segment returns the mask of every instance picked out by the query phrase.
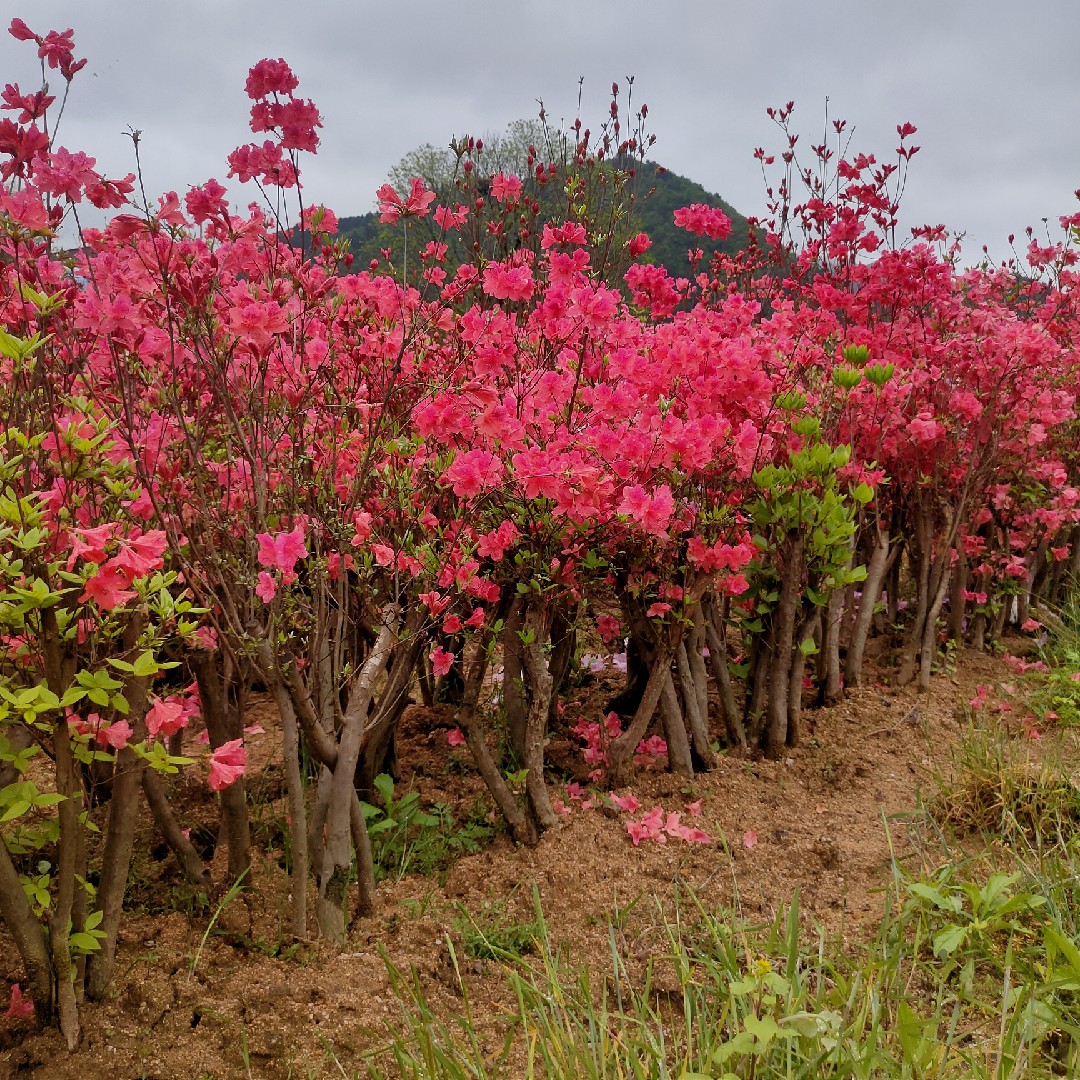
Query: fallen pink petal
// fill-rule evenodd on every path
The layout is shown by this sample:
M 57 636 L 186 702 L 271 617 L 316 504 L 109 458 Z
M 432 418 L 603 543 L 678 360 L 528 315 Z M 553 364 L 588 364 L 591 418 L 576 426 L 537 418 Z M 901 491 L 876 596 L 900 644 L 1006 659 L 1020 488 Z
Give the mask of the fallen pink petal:
M 3 1017 L 6 1020 L 32 1019 L 34 1015 L 34 1004 L 29 996 L 23 994 L 19 983 L 14 983 L 11 988 L 10 1003 L 8 1008 Z

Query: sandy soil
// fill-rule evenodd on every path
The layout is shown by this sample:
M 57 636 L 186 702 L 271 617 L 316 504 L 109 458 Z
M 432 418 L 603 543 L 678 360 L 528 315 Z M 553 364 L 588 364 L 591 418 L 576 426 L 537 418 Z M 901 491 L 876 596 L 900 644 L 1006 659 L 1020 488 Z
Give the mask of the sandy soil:
M 209 916 L 197 909 L 169 854 L 150 837 L 139 850 L 131 899 L 136 911 L 123 924 L 115 997 L 102 1006 L 85 1006 L 83 1046 L 69 1057 L 53 1032 L 35 1032 L 29 1022 L 0 1021 L 0 1077 L 72 1078 L 316 1077 L 364 1074 L 361 1055 L 383 1044 L 399 1015 L 380 948 L 399 970 L 415 969 L 435 1009 L 450 1018 L 463 1007 L 448 945 L 455 942 L 470 1000 L 494 1051 L 499 1046 L 500 1018 L 510 1004 L 497 961 L 465 959 L 461 941 L 470 916 L 477 924 L 531 920 L 536 889 L 554 942 L 575 959 L 606 969 L 610 961 L 607 925 L 619 912 L 631 962 L 644 966 L 657 944 L 658 909 L 689 888 L 706 908 L 721 907 L 769 920 L 798 887 L 805 920 L 839 942 L 854 943 L 871 935 L 880 918 L 892 844 L 899 858 L 918 859 L 903 821 L 937 770 L 948 769 L 951 749 L 966 724 L 964 708 L 979 684 L 1010 678 L 1008 668 L 987 656 L 968 654 L 955 673 L 938 675 L 928 696 L 875 683 L 851 693 L 839 707 L 805 712 L 806 740 L 779 763 L 725 753 L 717 770 L 688 782 L 657 768 L 641 768 L 631 790 L 645 806 L 683 811 L 698 799 L 711 844 L 630 842 L 623 815 L 580 806 L 559 792 L 574 809 L 534 850 L 515 849 L 503 835 L 438 876 L 409 875 L 381 882 L 377 914 L 356 922 L 343 953 L 322 942 L 294 942 L 286 934 L 287 881 L 272 853 L 283 812 L 281 799 L 254 810 L 255 835 L 262 843 L 251 894 L 225 908 L 200 951 Z M 448 755 L 446 737 L 453 713 L 413 707 L 405 718 L 400 757 L 404 772 L 399 790 L 419 789 L 425 804 L 444 802 L 461 818 L 484 792 L 460 750 Z M 254 701 L 251 716 L 266 728 L 253 755 L 252 785 L 266 795 L 281 794 L 276 717 L 267 701 Z M 596 702 L 617 686 L 616 675 L 603 675 L 568 700 L 564 720 L 596 715 Z M 214 821 L 207 790 L 194 779 L 180 782 L 173 793 L 188 820 Z M 557 733 L 551 744 L 551 761 L 581 779 L 586 774 L 575 741 Z M 19 977 L 13 945 L 0 934 L 0 991 Z

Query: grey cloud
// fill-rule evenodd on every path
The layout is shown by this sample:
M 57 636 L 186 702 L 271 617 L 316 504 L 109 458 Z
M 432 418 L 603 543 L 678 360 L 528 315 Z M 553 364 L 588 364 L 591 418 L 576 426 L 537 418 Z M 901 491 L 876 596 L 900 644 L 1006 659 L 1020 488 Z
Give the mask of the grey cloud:
M 967 231 L 973 259 L 982 243 L 1005 255 L 1004 236 L 1076 208 L 1072 193 L 1080 184 L 1080 144 L 1073 134 L 1080 101 L 1080 67 L 1073 56 L 1080 36 L 1080 4 L 1066 0 L 1020 5 L 1002 0 L 813 0 L 652 0 L 472 0 L 343 5 L 326 0 L 158 4 L 121 0 L 90 6 L 79 0 L 16 1 L 15 11 L 35 29 L 74 27 L 79 54 L 90 58 L 75 84 L 61 142 L 91 152 L 110 174 L 132 167 L 127 125 L 142 129 L 147 185 L 154 193 L 226 173 L 225 155 L 247 135 L 246 67 L 262 56 L 285 56 L 324 113 L 323 146 L 306 173 L 307 194 L 344 214 L 366 211 L 391 164 L 423 141 L 442 145 L 453 133 L 497 130 L 515 118 L 534 115 L 541 96 L 552 119 L 575 115 L 578 76 L 585 75 L 583 119 L 595 127 L 606 113 L 610 81 L 634 74 L 636 100 L 649 103 L 658 160 L 717 191 L 745 213 L 761 212 L 764 192 L 751 150 L 780 146 L 764 107 L 795 98 L 802 147 L 820 138 L 825 106 L 857 128 L 852 145 L 888 158 L 896 144 L 895 124 L 909 120 L 920 128 L 903 212 L 905 223 L 938 222 Z M 4 36 L 0 44 L 0 82 L 34 83 L 33 50 Z

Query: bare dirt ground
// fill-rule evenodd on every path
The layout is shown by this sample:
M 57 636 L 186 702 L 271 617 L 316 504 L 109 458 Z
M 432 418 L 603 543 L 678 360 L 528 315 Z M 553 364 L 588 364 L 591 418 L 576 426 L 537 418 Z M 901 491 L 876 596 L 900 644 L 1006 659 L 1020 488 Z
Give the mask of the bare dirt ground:
M 33 1031 L 31 1023 L 0 1021 L 0 1076 L 81 1080 L 146 1078 L 364 1076 L 363 1054 L 385 1044 L 400 1015 L 382 954 L 403 972 L 414 968 L 436 1012 L 451 1019 L 463 1006 L 449 947 L 454 943 L 474 1014 L 495 1052 L 510 1002 L 498 961 L 466 959 L 461 940 L 469 924 L 529 922 L 537 890 L 554 945 L 603 971 L 609 967 L 608 923 L 619 916 L 634 960 L 643 966 L 658 946 L 658 905 L 670 910 L 675 894 L 691 890 L 705 909 L 729 909 L 751 919 L 770 920 L 798 888 L 804 920 L 843 947 L 868 939 L 880 920 L 891 855 L 918 860 L 902 821 L 940 769 L 946 772 L 976 686 L 1010 678 L 1007 667 L 985 655 L 967 654 L 955 672 L 936 675 L 929 695 L 873 683 L 851 693 L 839 707 L 804 712 L 805 742 L 779 763 L 726 753 L 715 771 L 688 781 L 657 768 L 641 768 L 631 789 L 644 806 L 683 811 L 698 799 L 711 844 L 631 842 L 622 816 L 573 805 L 573 811 L 533 849 L 515 849 L 504 835 L 439 875 L 383 879 L 376 915 L 356 921 L 344 953 L 319 942 L 294 942 L 286 933 L 287 880 L 273 856 L 258 855 L 252 892 L 224 908 L 209 936 L 207 911 L 197 911 L 171 857 L 152 840 L 139 852 L 130 898 L 136 910 L 124 923 L 114 998 L 102 1006 L 85 1006 L 83 1046 L 69 1057 L 55 1033 Z M 418 789 L 425 804 L 445 802 L 461 819 L 484 793 L 461 751 L 448 754 L 446 736 L 453 712 L 413 707 L 404 720 L 399 791 Z M 253 706 L 265 729 L 248 780 L 271 795 L 281 788 L 276 716 L 266 702 Z M 180 781 L 173 795 L 189 820 L 201 811 L 212 824 L 213 805 L 206 787 L 194 778 Z M 597 700 L 617 683 L 607 674 L 569 700 L 564 718 L 595 717 Z M 272 824 L 284 814 L 281 801 L 253 811 L 254 833 L 265 851 L 279 841 Z M 572 738 L 556 735 L 551 760 L 584 779 L 585 769 Z M 20 977 L 14 948 L 0 930 L 0 992 Z

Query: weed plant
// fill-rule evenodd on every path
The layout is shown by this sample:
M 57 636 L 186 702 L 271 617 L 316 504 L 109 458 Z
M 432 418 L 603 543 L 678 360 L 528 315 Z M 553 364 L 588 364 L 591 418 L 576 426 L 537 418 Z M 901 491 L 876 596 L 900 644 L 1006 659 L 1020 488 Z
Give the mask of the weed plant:
M 439 803 L 426 810 L 422 808 L 418 791 L 397 794 L 393 780 L 388 774 L 379 774 L 373 783 L 382 801 L 382 806 L 361 803 L 371 841 L 377 879 L 393 876 L 399 878 L 412 870 L 426 875 L 444 872 L 458 857 L 479 852 L 495 835 L 495 828 L 487 822 L 488 808 L 482 800 L 474 804 L 464 822 L 458 823 L 449 806 Z

